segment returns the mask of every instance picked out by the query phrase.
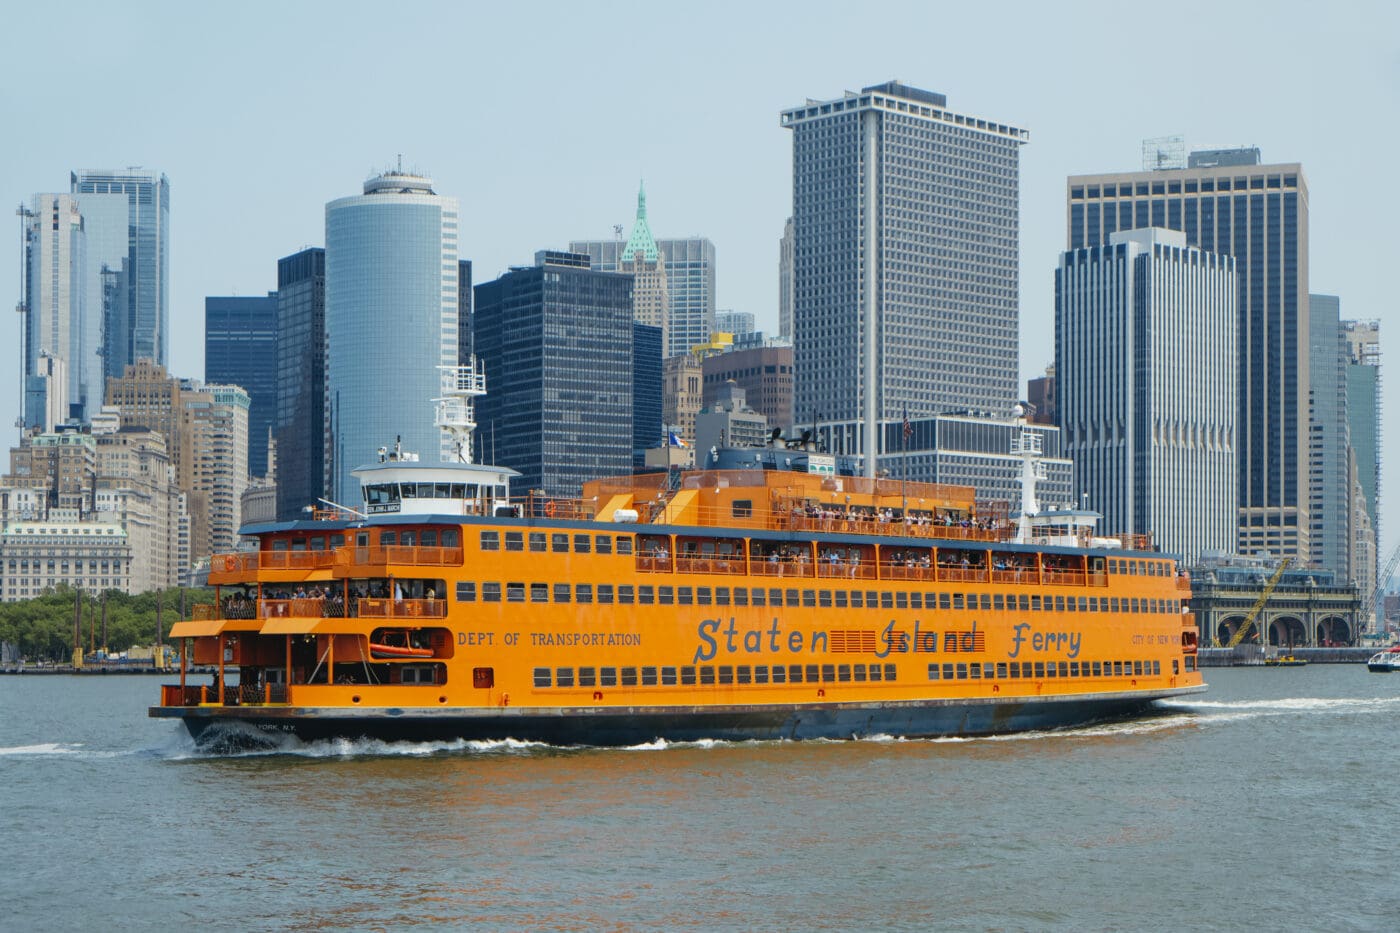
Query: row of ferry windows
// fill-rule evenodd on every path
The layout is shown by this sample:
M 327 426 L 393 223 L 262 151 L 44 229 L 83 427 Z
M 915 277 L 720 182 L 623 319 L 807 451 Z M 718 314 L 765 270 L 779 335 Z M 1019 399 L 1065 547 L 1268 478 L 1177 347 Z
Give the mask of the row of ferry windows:
M 527 542 L 529 551 L 539 552 L 570 553 L 571 535 L 564 533 L 528 532 L 524 532 L 508 531 L 504 535 L 504 550 L 509 551 L 525 551 Z M 632 538 L 627 536 L 572 534 L 572 552 L 579 553 L 613 554 L 632 555 Z M 501 537 L 498 531 L 481 531 L 480 536 L 480 546 L 483 551 L 501 551 Z
M 737 665 L 700 666 L 586 667 L 534 668 L 533 681 L 536 688 L 559 687 L 669 686 L 826 683 L 867 682 L 895 682 L 896 665 L 880 664 Z
M 1176 614 L 1182 612 L 1180 600 L 1086 596 L 1047 596 L 1020 594 L 984 594 L 900 592 L 865 590 L 832 590 L 725 587 L 709 587 L 594 584 L 495 582 L 460 581 L 455 587 L 458 602 L 502 602 L 521 602 L 654 604 L 671 605 L 768 606 L 950 610 L 1084 612 Z
M 1009 679 L 1035 679 L 1161 675 L 1160 660 L 1146 661 L 1090 661 L 965 663 L 929 663 L 928 680 Z M 1172 659 L 1172 674 L 1179 673 L 1177 659 Z

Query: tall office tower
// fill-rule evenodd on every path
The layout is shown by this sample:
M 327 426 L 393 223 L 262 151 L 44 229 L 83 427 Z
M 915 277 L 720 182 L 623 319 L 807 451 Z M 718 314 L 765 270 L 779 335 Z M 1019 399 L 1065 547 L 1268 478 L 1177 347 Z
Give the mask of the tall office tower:
M 1385 584 L 1389 581 L 1376 581 L 1380 569 L 1382 533 L 1379 508 L 1381 495 L 1381 423 L 1382 411 L 1380 335 L 1378 320 L 1347 320 L 1341 322 L 1347 350 L 1347 416 L 1357 488 L 1354 492 L 1361 513 L 1354 520 L 1354 561 L 1358 582 L 1369 580 Z M 1369 593 L 1374 590 L 1374 582 L 1362 592 Z
M 648 223 L 644 188 L 639 188 L 637 210 L 633 227 L 619 257 L 616 270 L 633 276 L 633 304 L 634 318 L 637 323 L 660 328 L 664 347 L 668 341 L 669 296 L 665 258 L 659 250 Z
M 1067 180 L 1068 250 L 1105 244 L 1114 231 L 1152 226 L 1185 231 L 1187 246 L 1235 257 L 1238 285 L 1238 404 L 1239 520 L 1238 550 L 1242 553 L 1309 559 L 1307 398 L 1308 394 L 1308 188 L 1300 164 L 1259 165 L 1257 150 L 1240 150 L 1234 157 L 1213 151 L 1209 160 L 1219 164 L 1168 170 L 1072 176 Z
M 182 432 L 186 448 L 182 455 L 181 487 L 204 508 L 192 515 L 191 548 L 196 559 L 234 550 L 238 541 L 238 530 L 241 524 L 241 498 L 248 485 L 248 433 L 249 396 L 241 387 L 226 385 L 200 385 L 186 382 L 181 391 L 183 414 Z
M 40 194 L 33 196 L 31 208 L 21 208 L 24 221 L 24 286 L 19 309 L 23 314 L 22 353 L 25 405 L 22 413 L 25 430 L 54 431 L 59 423 L 85 420 L 88 404 L 96 405 L 101 390 L 100 347 L 95 341 L 99 331 L 90 327 L 86 290 L 86 242 L 83 221 L 76 199 L 66 194 Z
M 780 241 L 779 280 L 779 336 L 786 339 L 792 339 L 794 290 L 794 219 L 790 217 L 785 221 L 783 234 Z
M 133 168 L 119 171 L 85 170 L 70 175 L 71 194 L 76 195 L 87 237 L 88 303 L 94 310 L 102 300 L 102 329 L 104 348 L 104 373 L 107 378 L 121 377 L 128 365 L 145 358 L 166 365 L 169 351 L 169 251 L 168 247 L 170 192 L 167 177 Z
M 662 347 L 662 333 L 660 328 L 633 322 L 633 386 L 632 390 L 633 464 L 635 468 L 644 464 L 644 452 L 662 443 L 663 378 Z
M 351 471 L 375 460 L 379 447 L 395 443 L 429 461 L 449 459 L 454 455 L 446 434 L 436 427 L 433 400 L 441 396 L 444 374 L 438 367 L 459 365 L 460 315 L 457 199 L 436 194 L 430 178 L 390 170 L 365 182 L 362 195 L 338 199 L 326 204 L 325 303 L 327 412 L 333 439 L 330 452 L 333 501 L 354 506 L 361 496 Z
M 1089 506 L 1103 513 L 1107 531 L 1153 535 L 1158 546 L 1193 563 L 1204 551 L 1233 551 L 1236 538 L 1237 473 L 1236 446 L 1236 264 L 1233 258 L 1188 247 L 1182 232 L 1154 229 L 1114 232 L 1106 244 L 1064 252 L 1056 276 L 1056 373 L 1061 428 L 1067 455 L 1074 461 L 1078 490 L 1089 495 Z
M 786 430 L 793 425 L 793 347 L 776 344 L 741 349 L 706 357 L 702 363 L 702 407 L 707 408 L 716 403 L 726 391 L 727 384 L 732 382 L 744 390 L 746 404 L 766 417 L 769 429 L 780 428 Z
M 458 346 L 459 360 L 463 361 L 470 360 L 474 354 L 472 347 L 473 334 L 472 317 L 473 283 L 472 266 L 471 260 L 458 260 Z
M 1309 476 L 1309 509 L 1311 556 L 1314 566 L 1335 573 L 1343 582 L 1353 579 L 1351 560 L 1353 543 L 1351 478 L 1352 472 L 1347 393 L 1347 366 L 1349 354 L 1340 320 L 1340 302 L 1337 296 L 1309 295 L 1309 433 L 1311 449 L 1311 468 Z
M 694 446 L 696 417 L 703 406 L 703 358 L 701 354 L 688 352 L 668 357 L 663 361 L 663 404 L 662 419 L 667 430 L 675 433 L 684 444 Z
M 1005 412 L 1018 396 L 1018 233 L 1019 152 L 1029 133 L 1011 126 L 950 111 L 944 96 L 891 81 L 829 101 L 813 101 L 782 112 L 781 124 L 793 132 L 793 177 L 795 413 L 799 421 L 847 420 L 864 422 L 864 449 L 878 456 L 878 423 L 958 409 Z M 874 475 L 876 456 L 865 457 L 866 475 Z
M 549 496 L 578 497 L 586 479 L 630 473 L 634 438 L 633 379 L 634 326 L 631 277 L 591 270 L 587 255 L 541 250 L 533 267 L 515 267 L 494 281 L 475 286 L 475 349 L 487 379 L 487 393 L 477 404 L 478 433 L 488 461 L 519 470 L 518 488 L 522 491 L 541 489 Z
M 281 522 L 297 519 L 306 506 L 317 507 L 318 500 L 329 495 L 326 452 L 329 441 L 325 415 L 325 249 L 309 248 L 278 260 L 277 321 L 277 404 L 276 435 L 278 447 L 277 517 Z
M 4 519 L 41 520 L 65 515 L 74 519 L 90 518 L 94 508 L 94 489 L 97 470 L 94 440 L 91 435 L 69 426 L 58 431 L 27 435 L 20 438 L 20 446 L 10 449 L 10 471 L 0 481 L 4 491 Z
M 737 339 L 742 336 L 753 334 L 756 330 L 755 316 L 749 312 L 726 310 L 716 312 L 714 331 L 728 333 Z
M 238 385 L 246 391 L 249 398 L 247 463 L 251 476 L 264 477 L 268 470 L 268 442 L 277 418 L 278 336 L 278 297 L 275 291 L 264 297 L 205 297 L 205 379 L 206 383 Z

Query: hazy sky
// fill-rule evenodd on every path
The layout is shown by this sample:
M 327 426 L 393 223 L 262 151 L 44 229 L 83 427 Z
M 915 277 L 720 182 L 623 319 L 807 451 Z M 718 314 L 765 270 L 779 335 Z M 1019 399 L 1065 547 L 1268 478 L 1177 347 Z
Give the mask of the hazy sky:
M 1256 144 L 1267 162 L 1302 162 L 1311 192 L 1311 291 L 1341 295 L 1342 315 L 1382 320 L 1388 399 L 1400 384 L 1400 322 L 1390 281 L 1397 262 L 1400 200 L 1393 167 L 1400 158 L 1400 13 L 1382 3 L 972 4 L 559 3 L 505 4 L 241 2 L 237 4 L 49 2 L 5 5 L 0 33 L 0 185 L 10 210 L 37 192 L 67 191 L 69 170 L 139 165 L 166 173 L 171 182 L 171 369 L 203 378 L 203 297 L 258 294 L 274 289 L 277 258 L 324 241 L 324 203 L 359 191 L 365 177 L 397 160 L 434 177 L 437 191 L 461 199 L 461 256 L 473 260 L 478 283 L 571 239 L 609 237 L 616 222 L 631 226 L 638 180 L 645 177 L 651 226 L 657 237 L 706 235 L 716 243 L 718 308 L 752 311 L 765 329 L 776 330 L 778 240 L 791 203 L 790 136 L 777 122 L 781 109 L 893 78 L 947 95 L 951 109 L 1026 128 L 1032 139 L 1021 151 L 1021 380 L 1053 360 L 1053 270 L 1065 242 L 1064 182 L 1067 174 L 1138 169 L 1143 138 L 1182 133 L 1195 148 Z M 0 421 L 4 447 L 18 442 L 18 314 L 0 329 Z M 18 301 L 19 219 L 12 219 L 9 259 L 0 263 L 0 299 Z M 1392 478 L 1382 502 L 1385 545 L 1400 536 L 1400 495 Z M 1400 476 L 1400 432 L 1388 431 L 1387 476 Z

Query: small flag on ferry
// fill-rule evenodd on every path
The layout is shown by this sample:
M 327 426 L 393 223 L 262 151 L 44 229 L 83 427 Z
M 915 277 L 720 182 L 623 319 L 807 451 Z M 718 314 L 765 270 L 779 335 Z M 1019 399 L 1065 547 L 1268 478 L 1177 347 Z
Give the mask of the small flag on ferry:
M 669 446 L 683 448 L 688 446 L 684 440 L 678 437 L 677 433 L 669 432 L 668 439 Z

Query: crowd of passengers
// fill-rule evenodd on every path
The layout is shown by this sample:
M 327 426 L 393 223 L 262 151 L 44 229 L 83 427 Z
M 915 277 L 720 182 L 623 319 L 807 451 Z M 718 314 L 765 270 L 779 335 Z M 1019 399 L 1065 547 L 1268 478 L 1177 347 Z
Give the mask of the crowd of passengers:
M 932 514 L 926 511 L 906 511 L 902 513 L 890 507 L 880 508 L 853 506 L 847 511 L 835 505 L 811 503 L 805 506 L 801 505 L 793 506 L 792 517 L 828 522 L 846 521 L 882 524 L 899 524 L 921 527 L 955 527 L 994 530 L 1002 526 L 996 519 L 965 516 L 960 517 L 951 512 Z
M 353 585 L 349 589 L 348 606 L 344 587 L 317 584 L 280 587 L 264 587 L 261 598 L 266 601 L 282 602 L 304 600 L 321 601 L 323 617 L 358 617 L 358 602 L 365 599 L 395 600 L 420 599 L 431 602 L 437 598 L 436 588 L 421 581 L 393 581 L 392 586 L 388 580 Z M 229 619 L 249 619 L 257 617 L 258 599 L 249 592 L 236 591 L 221 598 L 222 617 Z

